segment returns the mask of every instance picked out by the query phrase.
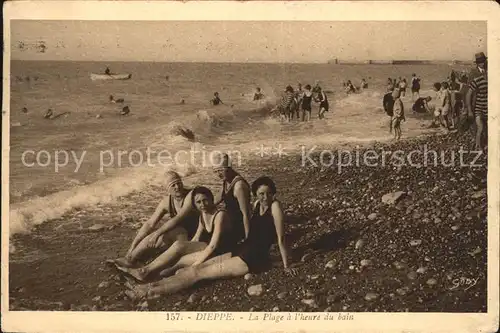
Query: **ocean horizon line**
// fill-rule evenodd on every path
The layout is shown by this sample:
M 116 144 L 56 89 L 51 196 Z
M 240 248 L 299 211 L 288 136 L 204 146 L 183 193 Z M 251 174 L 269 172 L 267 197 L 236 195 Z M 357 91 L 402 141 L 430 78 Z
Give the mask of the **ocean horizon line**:
M 11 59 L 10 62 L 58 62 L 111 63 L 168 63 L 191 64 L 270 64 L 293 65 L 374 65 L 402 65 L 406 64 L 417 65 L 428 65 L 451 64 L 457 64 L 472 65 L 474 61 L 470 60 L 409 60 L 401 59 L 379 60 L 374 59 L 362 60 L 343 60 L 339 59 L 335 60 L 330 60 L 326 62 L 273 62 L 249 61 L 245 62 L 241 61 L 155 61 L 149 60 L 145 61 L 135 60 L 76 60 L 54 59 Z

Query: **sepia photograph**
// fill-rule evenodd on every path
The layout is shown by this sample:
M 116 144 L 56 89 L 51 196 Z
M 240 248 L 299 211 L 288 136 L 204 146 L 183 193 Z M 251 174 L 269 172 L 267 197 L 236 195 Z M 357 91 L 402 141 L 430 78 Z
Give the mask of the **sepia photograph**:
M 414 3 L 416 14 L 394 20 L 393 16 L 342 20 L 342 12 L 314 20 L 314 2 L 293 8 L 283 4 L 260 4 L 269 9 L 262 19 L 252 3 L 218 5 L 206 20 L 202 4 L 195 15 L 184 14 L 196 3 L 162 4 L 154 18 L 147 19 L 154 7 L 136 3 L 143 13 L 121 4 L 78 4 L 66 18 L 54 8 L 54 15 L 29 14 L 29 1 L 26 8 L 11 6 L 6 13 L 2 157 L 2 250 L 2 307 L 12 313 L 162 313 L 163 324 L 184 321 L 203 326 L 205 321 L 222 321 L 227 326 L 253 321 L 306 329 L 315 321 L 327 328 L 340 322 L 360 321 L 364 313 L 460 313 L 485 315 L 493 332 L 491 310 L 498 312 L 498 105 L 492 109 L 492 95 L 488 96 L 489 62 L 498 69 L 498 35 L 491 46 L 488 5 L 465 17 L 458 15 L 418 17 L 424 10 Z M 250 14 L 230 17 L 232 5 L 247 8 Z M 112 19 L 102 19 L 114 7 Z

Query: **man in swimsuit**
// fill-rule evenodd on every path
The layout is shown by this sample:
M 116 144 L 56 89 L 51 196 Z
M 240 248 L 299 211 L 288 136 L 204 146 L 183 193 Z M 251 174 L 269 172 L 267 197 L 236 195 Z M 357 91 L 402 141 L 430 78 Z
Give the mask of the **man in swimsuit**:
M 110 75 L 111 73 L 109 67 L 106 67 L 105 73 L 106 75 Z
M 214 93 L 214 97 L 210 102 L 211 104 L 215 106 L 220 104 L 224 104 L 222 100 L 220 99 L 219 94 L 220 93 L 216 92 Z
M 231 167 L 229 157 L 227 154 L 223 154 L 220 161 L 214 165 L 214 171 L 223 182 L 222 187 L 222 192 L 219 200 L 216 200 L 216 204 L 223 204 L 227 210 L 230 216 L 235 229 L 235 234 L 239 238 L 238 241 L 244 239 L 248 236 L 250 228 L 249 222 L 251 213 L 251 208 L 250 187 L 247 181 Z
M 167 249 L 177 240 L 184 240 L 191 239 L 194 235 L 196 231 L 199 213 L 195 209 L 192 204 L 192 190 L 185 188 L 181 178 L 176 172 L 170 171 L 166 175 L 167 188 L 169 193 L 159 204 L 155 211 L 149 220 L 145 222 L 138 232 L 129 249 L 125 257 L 112 261 L 116 264 L 123 267 L 132 267 L 149 251 L 160 252 Z M 158 222 L 168 213 L 170 219 L 158 227 Z

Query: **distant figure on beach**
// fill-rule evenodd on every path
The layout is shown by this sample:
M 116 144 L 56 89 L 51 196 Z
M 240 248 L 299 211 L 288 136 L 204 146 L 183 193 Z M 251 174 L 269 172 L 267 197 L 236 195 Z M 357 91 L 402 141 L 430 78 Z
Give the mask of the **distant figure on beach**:
M 165 78 L 166 81 L 169 81 L 169 75 L 166 75 Z
M 311 90 L 311 85 L 307 84 L 301 98 L 301 102 L 302 118 L 301 116 L 302 121 L 310 121 L 311 117 L 312 109 L 312 104 L 313 94 Z
M 413 101 L 417 98 L 419 98 L 420 84 L 420 78 L 417 77 L 415 73 L 413 73 L 412 76 L 411 82 L 412 100 Z
M 392 91 L 392 95 L 394 102 L 393 109 L 392 124 L 392 128 L 394 131 L 394 137 L 397 141 L 398 140 L 400 139 L 402 134 L 401 125 L 401 121 L 405 121 L 404 106 L 400 98 L 401 93 L 399 89 L 394 89 L 393 93 Z
M 294 92 L 292 86 L 288 85 L 286 88 L 284 93 L 279 104 L 276 108 L 279 112 L 280 114 L 280 118 L 289 122 L 291 119 L 291 114 L 295 107 Z
M 405 97 L 407 88 L 407 85 L 406 78 L 404 78 L 399 81 L 399 87 L 401 94 L 402 97 Z
M 201 247 L 192 245 L 187 243 L 188 240 L 193 238 L 196 232 L 199 215 L 193 204 L 193 190 L 185 187 L 180 176 L 175 171 L 168 171 L 165 175 L 165 181 L 167 194 L 158 205 L 152 216 L 142 225 L 124 257 L 110 262 L 122 267 L 132 267 L 138 264 L 139 261 L 146 261 L 156 256 L 175 244 L 175 248 L 181 248 L 184 254 L 198 251 Z M 168 216 L 168 220 L 164 222 L 160 222 L 164 216 Z
M 391 78 L 388 78 L 387 83 L 387 92 L 392 92 L 395 88 L 395 82 L 394 84 Z
M 139 281 L 145 281 L 151 274 L 158 273 L 163 277 L 169 276 L 175 273 L 179 269 L 190 266 L 195 267 L 214 257 L 228 253 L 234 250 L 239 239 L 234 234 L 235 230 L 234 225 L 230 219 L 230 215 L 226 209 L 219 207 L 215 204 L 213 193 L 207 188 L 202 185 L 193 189 L 192 194 L 192 204 L 195 208 L 199 216 L 196 233 L 190 241 L 181 242 L 177 241 L 163 253 L 152 262 L 140 268 L 130 268 L 117 266 L 120 270 L 132 276 Z
M 348 80 L 346 84 L 345 91 L 348 94 L 355 93 L 356 91 L 356 89 L 352 83 L 351 80 Z
M 181 99 L 179 103 L 182 105 L 186 104 L 185 103 L 185 100 L 183 99 Z
M 321 87 L 319 81 L 317 80 L 316 79 L 315 84 L 312 90 L 313 93 L 316 94 L 320 91 L 321 91 Z
M 366 89 L 368 88 L 368 84 L 364 78 L 361 80 L 360 87 L 362 89 Z
M 254 101 L 261 100 L 264 98 L 264 94 L 261 92 L 261 88 L 260 87 L 256 87 L 256 93 L 255 91 L 253 99 Z
M 210 100 L 211 105 L 216 106 L 220 104 L 224 104 L 222 100 L 220 99 L 219 94 L 220 93 L 216 92 L 214 94 L 214 98 Z
M 440 97 L 442 99 L 438 101 L 438 109 L 440 109 L 441 116 L 442 120 L 441 123 L 444 128 L 444 130 L 448 132 L 450 129 L 450 123 L 449 119 L 451 114 L 451 94 L 450 94 L 448 82 L 445 81 L 441 83 L 441 92 Z
M 319 119 L 324 119 L 324 113 L 328 111 L 329 111 L 329 104 L 327 96 L 322 90 L 320 87 L 319 89 L 316 96 L 315 101 L 319 103 L 319 107 L 318 116 Z
M 227 154 L 223 154 L 220 159 L 214 165 L 214 171 L 223 182 L 222 185 L 222 192 L 219 198 L 217 198 L 216 203 L 218 205 L 222 203 L 228 211 L 232 223 L 235 230 L 235 234 L 238 239 L 244 239 L 248 236 L 250 228 L 249 222 L 251 211 L 250 187 L 248 182 L 238 173 L 232 168 L 230 159 Z
M 107 75 L 111 75 L 111 71 L 110 71 L 109 67 L 106 67 L 106 69 L 104 73 Z
M 476 128 L 475 149 L 483 151 L 487 145 L 488 139 L 487 133 L 488 103 L 488 86 L 487 57 L 483 52 L 475 53 L 475 63 L 479 74 L 474 77 L 470 82 L 468 91 L 466 97 L 466 105 L 468 110 L 468 114 L 473 114 L 475 118 Z
M 433 113 L 428 103 L 433 99 L 429 96 L 425 97 L 419 97 L 414 103 L 412 107 L 412 111 L 416 113 L 426 113 L 433 114 Z
M 128 115 L 130 112 L 130 108 L 128 106 L 124 106 L 121 112 L 120 111 L 120 115 Z
M 49 108 L 45 114 L 44 117 L 46 119 L 51 119 L 53 115 L 53 110 Z
M 28 113 L 28 109 L 25 107 L 23 107 L 22 110 L 23 113 Z
M 188 288 L 203 280 L 211 280 L 243 276 L 248 273 L 257 273 L 269 265 L 269 252 L 271 245 L 277 242 L 279 248 L 284 269 L 287 275 L 296 276 L 298 272 L 296 268 L 290 268 L 288 259 L 289 249 L 285 242 L 284 223 L 285 214 L 281 203 L 275 198 L 276 192 L 275 183 L 268 177 L 260 177 L 251 185 L 252 193 L 257 199 L 253 206 L 253 212 L 251 222 L 252 227 L 247 239 L 229 252 L 212 258 L 199 265 L 194 266 L 179 270 L 176 275 L 162 280 L 145 285 L 137 285 L 125 284 L 128 289 L 125 294 L 133 300 L 154 299 L 164 295 L 175 293 Z
M 122 98 L 116 99 L 115 100 L 113 95 L 112 95 L 110 95 L 109 98 L 110 102 L 113 103 L 124 103 L 124 99 Z
M 460 93 L 462 88 L 461 84 L 457 80 L 456 74 L 453 70 L 450 76 L 449 87 L 451 102 L 451 110 L 450 114 L 451 126 L 452 128 L 457 129 L 459 124 L 461 111 L 463 108 L 463 99 Z

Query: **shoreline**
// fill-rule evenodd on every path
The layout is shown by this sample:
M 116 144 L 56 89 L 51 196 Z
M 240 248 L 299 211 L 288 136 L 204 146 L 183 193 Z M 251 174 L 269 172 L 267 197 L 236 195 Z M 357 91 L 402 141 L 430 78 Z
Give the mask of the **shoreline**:
M 272 311 L 276 306 L 281 311 L 413 311 L 486 312 L 486 291 L 487 207 L 485 194 L 487 167 L 473 168 L 433 166 L 427 168 L 349 167 L 339 174 L 335 170 L 315 167 L 295 167 L 300 155 L 295 154 L 276 160 L 271 158 L 253 160 L 237 170 L 250 182 L 264 173 L 276 181 L 278 197 L 284 204 L 287 216 L 286 231 L 288 242 L 293 248 L 294 262 L 299 262 L 299 277 L 285 277 L 276 248 L 271 252 L 275 266 L 247 281 L 241 278 L 212 282 L 138 306 L 124 297 L 123 277 L 103 265 L 106 259 L 117 257 L 124 253 L 141 222 L 150 217 L 164 193 L 162 187 L 150 186 L 140 191 L 134 191 L 113 203 L 72 210 L 61 217 L 36 226 L 30 235 L 11 235 L 10 272 L 10 310 L 89 310 L 112 311 L 149 310 Z M 456 133 L 448 135 L 426 135 L 414 138 L 404 138 L 398 142 L 369 142 L 360 150 L 372 147 L 411 149 L 424 142 L 430 146 L 444 151 L 462 146 L 472 147 L 470 134 Z M 406 191 L 408 196 L 395 206 L 381 204 L 381 196 L 395 191 Z M 459 286 L 453 289 L 455 278 L 477 277 L 477 285 L 467 290 Z M 266 291 L 262 296 L 248 297 L 247 287 L 261 283 Z M 96 225 L 104 226 L 95 232 L 88 228 Z M 378 295 L 372 300 L 366 301 L 369 293 Z M 284 292 L 286 296 L 278 300 L 276 295 Z M 361 239 L 365 246 L 356 249 Z M 360 264 L 361 260 L 368 260 L 369 265 Z M 301 263 L 305 254 L 311 258 Z

